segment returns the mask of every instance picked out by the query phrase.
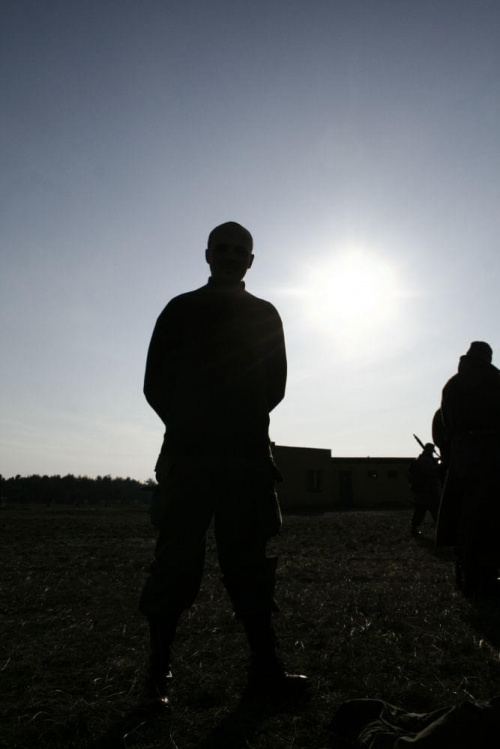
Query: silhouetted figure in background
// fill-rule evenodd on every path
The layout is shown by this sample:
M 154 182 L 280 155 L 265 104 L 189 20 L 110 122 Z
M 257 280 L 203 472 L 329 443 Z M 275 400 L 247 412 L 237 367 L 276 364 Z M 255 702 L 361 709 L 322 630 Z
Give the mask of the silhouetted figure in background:
M 441 408 L 444 425 L 450 437 L 451 443 L 448 472 L 440 508 L 437 532 L 437 546 L 457 546 L 457 582 L 467 598 L 495 588 L 500 555 L 500 371 L 492 365 L 492 350 L 488 343 L 475 341 L 460 359 L 457 373 L 446 384 L 443 390 Z
M 172 643 L 180 616 L 195 600 L 202 579 L 207 529 L 214 517 L 218 558 L 224 582 L 237 617 L 244 625 L 250 648 L 249 684 L 271 696 L 296 696 L 306 685 L 307 677 L 288 674 L 276 651 L 277 644 L 272 622 L 277 558 L 266 557 L 266 542 L 280 530 L 281 514 L 275 489 L 277 471 L 272 457 L 268 432 L 270 411 L 284 398 L 287 366 L 282 324 L 276 309 L 269 303 L 246 292 L 243 278 L 253 262 L 253 240 L 247 229 L 231 221 L 215 228 L 210 234 L 205 256 L 212 272 L 207 285 L 172 299 L 158 318 L 148 352 L 144 391 L 148 401 L 167 427 L 156 469 L 158 487 L 152 505 L 152 521 L 160 531 L 155 551 L 155 560 L 141 597 L 140 609 L 149 620 L 151 648 L 149 673 L 145 693 L 145 704 L 168 706 L 168 688 L 171 677 Z
M 410 466 L 408 473 L 410 488 L 414 495 L 415 508 L 413 514 L 411 524 L 411 532 L 414 537 L 420 535 L 419 529 L 423 522 L 427 511 L 431 514 L 432 518 L 436 523 L 441 493 L 441 486 L 439 466 L 434 454 L 434 444 L 427 442 L 422 452 Z

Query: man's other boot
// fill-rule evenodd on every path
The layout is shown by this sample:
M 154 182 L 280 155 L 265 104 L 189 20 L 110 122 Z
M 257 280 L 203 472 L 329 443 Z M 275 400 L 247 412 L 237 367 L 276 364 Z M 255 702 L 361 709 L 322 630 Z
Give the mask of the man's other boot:
M 142 697 L 142 706 L 151 709 L 171 709 L 171 704 L 169 698 L 169 692 L 172 680 L 172 673 L 171 669 L 173 652 L 172 647 L 179 616 L 164 615 L 148 618 L 150 641 L 150 654 L 147 674 Z
M 292 674 L 287 671 L 283 662 L 277 653 L 277 639 L 272 625 L 270 611 L 257 614 L 243 616 L 243 623 L 251 651 L 248 680 L 251 689 L 262 696 L 275 701 L 295 701 L 304 696 L 309 684 L 309 679 L 306 675 Z

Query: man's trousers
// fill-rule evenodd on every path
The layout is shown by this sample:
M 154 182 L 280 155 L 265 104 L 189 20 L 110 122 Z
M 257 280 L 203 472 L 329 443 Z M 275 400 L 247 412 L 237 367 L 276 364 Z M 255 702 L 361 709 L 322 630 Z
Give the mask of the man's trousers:
M 243 619 L 270 612 L 275 606 L 274 598 L 276 559 L 267 557 L 266 550 L 267 540 L 278 532 L 281 524 L 281 517 L 275 489 L 275 474 L 270 463 L 256 468 L 249 464 L 231 465 L 190 464 L 178 462 L 163 470 L 157 470 L 158 483 L 151 509 L 152 521 L 159 531 L 154 560 L 140 599 L 140 611 L 150 618 L 167 615 L 178 615 L 193 604 L 200 587 L 204 566 L 207 531 L 213 518 L 218 558 L 224 583 L 237 616 Z

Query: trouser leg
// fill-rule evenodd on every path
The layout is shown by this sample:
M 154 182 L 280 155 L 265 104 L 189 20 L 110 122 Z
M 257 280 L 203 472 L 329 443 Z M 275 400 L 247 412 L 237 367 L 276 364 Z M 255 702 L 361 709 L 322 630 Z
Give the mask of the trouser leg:
M 174 615 L 148 617 L 150 644 L 149 664 L 143 696 L 143 702 L 150 703 L 161 702 L 165 707 L 169 707 L 168 693 L 172 675 L 173 642 L 178 621 L 178 616 Z
M 500 519 L 500 513 L 496 499 L 498 492 L 497 483 L 487 476 L 476 481 L 473 499 L 475 512 L 473 518 L 469 518 L 468 526 L 473 530 L 477 572 L 478 579 L 477 584 L 478 592 L 482 594 L 496 593 L 497 589 L 498 565 L 499 554 L 498 531 Z M 471 509 L 468 515 L 472 515 Z
M 236 615 L 241 618 L 251 613 L 270 612 L 275 608 L 274 598 L 277 558 L 267 558 L 267 541 L 270 536 L 266 524 L 266 513 L 260 511 L 261 504 L 267 502 L 266 492 L 274 491 L 274 485 L 261 476 L 233 474 L 219 483 L 215 513 L 215 535 L 219 562 L 223 577 L 223 581 L 232 602 Z
M 212 515 L 212 509 L 196 485 L 196 478 L 177 471 L 172 477 L 169 473 L 164 499 L 166 504 L 162 511 L 162 524 L 155 549 L 155 557 L 141 595 L 139 609 L 148 619 L 150 642 L 150 657 L 143 702 L 147 704 L 161 703 L 168 707 L 167 689 L 172 676 L 171 669 L 174 636 L 181 613 L 192 605 L 199 590 L 204 567 L 206 534 Z
M 248 686 L 253 692 L 268 699 L 288 702 L 300 699 L 305 695 L 309 683 L 306 676 L 288 673 L 282 660 L 278 655 L 278 641 L 272 622 L 272 612 L 277 608 L 274 598 L 277 557 L 266 557 L 266 536 L 250 512 L 247 517 L 246 533 L 239 532 L 242 527 L 239 520 L 233 525 L 233 532 L 229 534 L 227 524 L 218 522 L 216 513 L 216 534 L 219 558 L 224 582 L 237 616 L 243 625 L 250 649 L 249 677 Z
M 167 615 L 179 617 L 182 612 L 192 606 L 199 590 L 203 573 L 205 556 L 205 530 L 197 534 L 185 533 L 172 527 L 159 535 L 155 550 L 155 557 L 141 595 L 139 606 L 140 611 L 149 618 Z
M 248 641 L 251 657 L 251 671 L 258 663 L 261 667 L 276 668 L 279 662 L 276 654 L 277 639 L 272 623 L 272 612 L 277 608 L 274 598 L 277 557 L 267 557 L 266 549 L 268 536 L 266 512 L 259 512 L 262 503 L 276 501 L 275 497 L 265 492 L 274 492 L 274 486 L 262 478 L 249 477 L 244 483 L 222 487 L 215 515 L 215 531 L 219 561 L 225 585 L 236 615 L 243 625 Z
M 264 614 L 271 614 L 277 607 L 274 597 L 275 587 L 275 577 L 278 557 L 266 557 L 265 551 L 258 549 L 253 552 L 248 550 L 239 552 L 238 555 L 219 555 L 223 577 L 223 581 L 233 606 L 236 616 L 243 620 L 249 617 Z
M 168 534 L 160 534 L 151 571 L 143 590 L 140 603 L 140 609 L 148 618 L 150 651 L 148 668 L 142 701 L 145 706 L 160 706 L 165 709 L 170 707 L 168 696 L 170 683 L 172 679 L 173 642 L 181 613 L 192 605 L 199 589 L 203 570 L 205 539 L 198 538 L 195 544 L 193 539 L 181 550 L 176 542 L 168 543 Z
M 200 587 L 205 559 L 206 533 L 213 514 L 213 509 L 202 477 L 195 471 L 172 469 L 160 486 L 164 506 L 161 512 L 161 524 L 150 574 L 143 589 L 139 606 L 140 611 L 148 617 L 168 615 L 179 615 L 193 604 Z
M 461 588 L 465 597 L 469 598 L 477 596 L 480 584 L 480 575 L 479 554 L 481 545 L 478 534 L 477 501 L 477 486 L 471 482 L 468 486 L 465 494 L 458 526 L 458 558 L 462 573 L 462 583 Z
M 416 532 L 423 522 L 425 515 L 426 511 L 426 507 L 420 503 L 415 506 L 412 518 L 411 525 L 412 531 Z
M 275 577 L 277 558 L 266 558 L 262 560 L 262 566 L 237 568 L 225 574 L 223 580 L 233 605 L 237 618 L 241 621 L 245 631 L 252 659 L 261 663 L 274 661 L 277 657 L 276 652 L 278 644 L 276 634 L 272 624 L 272 613 L 276 606 L 274 599 Z
M 237 617 L 242 624 L 246 635 L 250 653 L 249 677 L 251 682 L 260 682 L 265 679 L 285 676 L 284 664 L 278 654 L 278 639 L 272 621 L 272 614 L 277 607 L 274 599 L 275 577 L 277 557 L 269 558 L 258 554 L 256 559 L 253 555 L 238 559 L 233 558 L 230 569 L 226 568 L 223 580 Z
M 168 674 L 171 669 L 173 654 L 173 643 L 179 618 L 176 614 L 167 616 L 160 616 L 148 618 L 150 642 L 150 670 L 156 673 L 163 674 Z

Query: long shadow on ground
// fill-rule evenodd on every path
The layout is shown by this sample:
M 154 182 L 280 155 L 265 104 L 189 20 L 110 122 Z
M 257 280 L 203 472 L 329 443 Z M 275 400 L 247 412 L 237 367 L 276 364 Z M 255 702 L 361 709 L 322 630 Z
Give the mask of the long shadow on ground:
M 245 689 L 236 708 L 214 728 L 210 735 L 199 743 L 197 749 L 245 749 L 273 708 L 249 689 Z M 126 749 L 144 741 L 148 735 L 161 736 L 166 749 L 176 749 L 176 744 L 170 736 L 170 728 L 171 714 L 164 712 L 147 712 L 139 707 L 131 710 L 111 724 L 107 729 L 92 745 L 92 749 Z
M 165 749 L 175 749 L 175 744 L 170 737 L 169 725 L 171 717 L 169 713 L 147 711 L 137 706 L 128 712 L 109 726 L 103 735 L 97 738 L 92 745 L 92 749 L 124 749 L 144 741 L 147 736 L 152 734 L 159 735 L 165 738 Z
M 269 713 L 269 708 L 262 699 L 255 695 L 253 691 L 247 688 L 243 692 L 237 707 L 203 740 L 198 744 L 197 749 L 242 749 L 248 747 L 250 741 L 255 735 Z
M 246 749 L 267 718 L 278 713 L 295 712 L 307 703 L 311 692 L 307 692 L 300 697 L 280 702 L 267 699 L 250 688 L 246 687 L 236 708 L 203 740 L 197 745 L 196 749 Z

